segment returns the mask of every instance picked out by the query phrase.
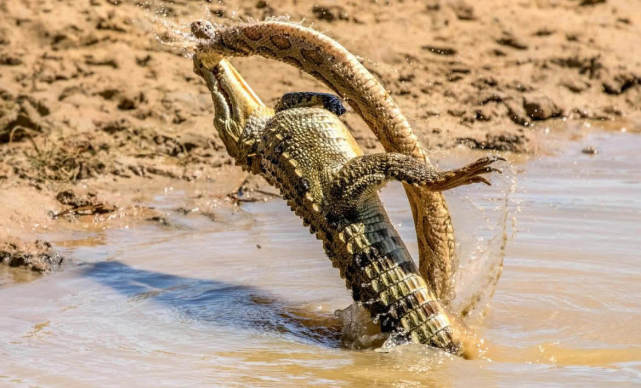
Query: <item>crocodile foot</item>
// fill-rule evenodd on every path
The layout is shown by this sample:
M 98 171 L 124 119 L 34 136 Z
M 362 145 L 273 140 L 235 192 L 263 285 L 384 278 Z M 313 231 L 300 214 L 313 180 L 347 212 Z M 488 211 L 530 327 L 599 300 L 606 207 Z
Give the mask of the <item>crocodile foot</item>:
M 327 206 L 331 214 L 350 214 L 357 210 L 364 200 L 389 180 L 397 180 L 415 186 L 423 186 L 434 192 L 446 190 L 463 185 L 481 182 L 490 185 L 490 182 L 480 175 L 488 173 L 501 171 L 489 165 L 504 158 L 497 156 L 485 157 L 459 169 L 448 171 L 439 171 L 410 156 L 396 153 L 379 153 L 355 157 L 346 163 L 338 172 L 332 181 L 327 199 Z
M 501 173 L 503 172 L 496 168 L 489 166 L 498 161 L 504 161 L 507 159 L 495 155 L 481 158 L 463 167 L 456 169 L 447 171 L 439 172 L 439 177 L 436 182 L 429 186 L 431 191 L 441 191 L 448 190 L 452 188 L 464 185 L 476 183 L 483 183 L 490 186 L 492 184 L 484 177 L 480 175 L 494 172 Z

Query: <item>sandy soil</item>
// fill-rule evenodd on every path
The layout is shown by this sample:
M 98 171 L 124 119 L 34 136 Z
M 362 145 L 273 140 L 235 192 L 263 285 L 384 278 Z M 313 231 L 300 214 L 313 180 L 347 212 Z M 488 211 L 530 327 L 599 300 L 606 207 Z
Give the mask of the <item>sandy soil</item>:
M 254 200 L 245 189 L 259 187 L 271 196 L 260 180 L 249 178 L 232 164 L 211 124 L 213 110 L 205 87 L 192 72 L 182 36 L 193 19 L 206 18 L 218 23 L 287 16 L 331 35 L 359 57 L 393 94 L 428 149 L 447 149 L 458 146 L 518 153 L 535 152 L 535 128 L 557 119 L 627 120 L 632 126 L 641 127 L 641 3 L 627 0 L 487 0 L 482 2 L 437 0 L 419 1 L 212 1 L 26 0 L 0 2 L 0 242 L 14 250 L 21 245 L 36 256 L 44 247 L 33 242 L 42 230 L 77 227 L 77 223 L 103 229 L 134 222 L 162 222 L 163 214 L 145 205 L 151 196 L 167 187 L 190 188 L 186 203 L 203 211 L 244 200 Z M 292 68 L 258 58 L 235 61 L 241 72 L 268 103 L 273 103 L 285 92 L 324 89 L 318 82 Z M 380 149 L 375 139 L 352 111 L 344 118 L 366 150 Z M 34 270 L 47 270 L 46 265 L 30 265 Z

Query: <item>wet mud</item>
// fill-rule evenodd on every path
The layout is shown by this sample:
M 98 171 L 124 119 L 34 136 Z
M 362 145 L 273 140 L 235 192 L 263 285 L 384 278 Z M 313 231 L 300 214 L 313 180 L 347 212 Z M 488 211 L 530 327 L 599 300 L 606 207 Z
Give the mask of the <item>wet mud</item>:
M 0 242 L 0 263 L 13 267 L 21 267 L 26 268 L 35 272 L 44 273 L 60 268 L 64 260 L 60 254 L 55 252 L 50 243 L 42 240 L 37 240 L 32 243 L 26 243 L 19 241 L 4 241 Z

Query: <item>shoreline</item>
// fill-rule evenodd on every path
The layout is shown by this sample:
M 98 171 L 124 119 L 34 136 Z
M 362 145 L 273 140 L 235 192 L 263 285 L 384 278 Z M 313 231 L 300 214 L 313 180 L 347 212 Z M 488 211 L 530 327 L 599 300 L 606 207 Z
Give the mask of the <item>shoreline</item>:
M 64 268 L 66 258 L 45 237 L 53 232 L 57 236 L 79 232 L 100 232 L 105 230 L 134 228 L 146 225 L 159 225 L 171 228 L 170 216 L 191 214 L 207 217 L 214 223 L 225 217 L 218 215 L 230 212 L 236 212 L 243 203 L 262 202 L 281 199 L 277 191 L 260 177 L 248 174 L 235 167 L 230 167 L 213 181 L 188 182 L 177 178 L 163 177 L 139 177 L 135 179 L 119 179 L 111 181 L 100 179 L 88 180 L 79 185 L 61 183 L 45 185 L 39 188 L 32 185 L 4 188 L 3 192 L 8 200 L 0 204 L 0 213 L 5 215 L 5 220 L 15 221 L 12 226 L 6 222 L 0 223 L 0 265 L 25 268 L 36 273 L 46 273 Z M 588 135 L 595 133 L 622 132 L 618 130 L 591 125 L 587 128 L 577 129 L 586 125 L 579 122 L 567 123 L 559 121 L 552 132 L 540 127 L 537 153 L 530 154 L 503 152 L 511 166 L 517 167 L 538 159 L 555 156 L 570 149 Z M 488 152 L 460 146 L 451 150 L 440 150 L 430 155 L 436 164 L 442 159 L 448 164 L 457 159 L 473 159 Z M 599 145 L 596 143 L 578 151 L 598 157 Z M 174 197 L 169 208 L 156 200 L 159 195 Z M 641 131 L 630 131 L 630 136 L 638 136 Z

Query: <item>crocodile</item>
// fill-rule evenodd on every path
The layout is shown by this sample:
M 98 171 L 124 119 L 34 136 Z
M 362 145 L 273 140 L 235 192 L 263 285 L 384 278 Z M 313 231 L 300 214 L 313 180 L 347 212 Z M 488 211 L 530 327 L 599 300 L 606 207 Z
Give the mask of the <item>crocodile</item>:
M 363 119 L 375 134 L 387 152 L 395 152 L 415 157 L 431 167 L 431 164 L 406 119 L 390 95 L 354 55 L 333 39 L 312 29 L 291 22 L 270 21 L 239 24 L 228 26 L 212 26 L 208 21 L 196 21 L 191 26 L 201 40 L 197 50 L 202 62 L 213 65 L 221 55 L 226 57 L 258 55 L 290 64 L 313 76 L 342 97 Z M 419 249 L 419 270 L 442 302 L 448 304 L 454 297 L 454 273 L 458 266 L 455 250 L 454 232 L 448 208 L 442 193 L 433 191 L 421 186 L 417 187 L 403 183 L 412 210 Z
M 377 194 L 378 189 L 390 180 L 398 180 L 409 186 L 435 193 L 471 183 L 491 184 L 482 174 L 498 171 L 492 164 L 503 159 L 497 156 L 485 157 L 461 168 L 448 171 L 438 171 L 422 159 L 400 152 L 388 152 L 365 155 L 339 117 L 345 110 L 339 98 L 330 94 L 310 92 L 290 93 L 283 96 L 273 109 L 266 106 L 226 58 L 228 52 L 221 50 L 215 56 L 211 46 L 201 46 L 193 57 L 195 73 L 203 78 L 210 92 L 215 109 L 214 124 L 230 156 L 244 169 L 263 176 L 271 184 L 278 188 L 290 207 L 322 242 L 324 250 L 352 293 L 353 299 L 364 306 L 384 333 L 388 333 L 397 340 L 427 344 L 457 355 L 469 355 L 467 328 L 443 305 L 433 287 L 421 276 L 408 251 L 389 219 Z M 192 30 L 197 37 L 212 40 L 216 34 L 213 26 L 201 21 L 192 25 Z

